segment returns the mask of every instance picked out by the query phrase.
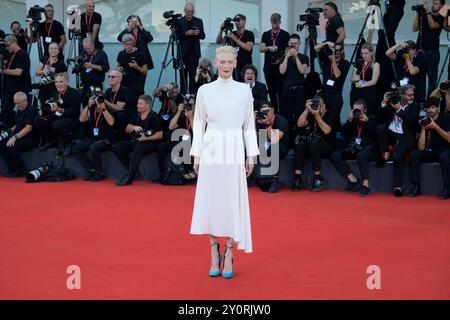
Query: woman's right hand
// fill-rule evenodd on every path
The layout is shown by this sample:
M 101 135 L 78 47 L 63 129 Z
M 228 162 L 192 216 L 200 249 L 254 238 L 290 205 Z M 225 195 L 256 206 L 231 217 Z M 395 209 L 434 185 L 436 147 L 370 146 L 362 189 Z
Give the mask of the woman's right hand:
M 194 163 L 193 168 L 197 176 L 199 173 L 199 168 L 200 158 L 198 157 L 194 157 Z

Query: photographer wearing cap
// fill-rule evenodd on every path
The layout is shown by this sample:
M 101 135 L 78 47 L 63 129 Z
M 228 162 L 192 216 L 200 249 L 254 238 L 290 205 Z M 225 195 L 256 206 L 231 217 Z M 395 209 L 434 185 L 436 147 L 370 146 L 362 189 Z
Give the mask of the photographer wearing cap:
M 238 78 L 234 80 L 242 81 L 242 70 L 244 66 L 248 64 L 252 64 L 252 56 L 253 48 L 255 41 L 255 37 L 253 32 L 245 29 L 246 23 L 246 16 L 242 14 L 237 14 L 233 20 L 236 24 L 236 31 L 233 31 L 226 35 L 231 41 L 231 46 L 233 46 L 238 53 L 237 62 L 236 73 Z M 222 23 L 220 27 L 219 33 L 216 40 L 217 44 L 223 44 L 224 40 L 223 34 L 225 30 L 224 27 L 224 23 Z
M 422 0 L 422 6 L 418 5 L 412 8 L 417 12 L 413 24 L 413 32 L 418 32 L 417 45 L 418 49 L 422 49 L 425 55 L 427 66 L 426 70 L 428 78 L 428 95 L 435 88 L 438 75 L 438 68 L 440 60 L 440 54 L 439 50 L 440 46 L 440 35 L 444 25 L 444 17 L 439 14 L 439 12 L 445 3 L 445 0 L 432 0 L 432 5 L 430 10 L 429 0 Z
M 140 163 L 145 155 L 152 153 L 157 151 L 157 147 L 163 136 L 163 124 L 161 119 L 158 114 L 152 111 L 152 100 L 151 96 L 145 95 L 139 96 L 137 107 L 137 113 L 133 115 L 126 129 L 126 133 L 130 135 L 130 140 L 119 142 L 113 145 L 113 151 L 122 164 L 129 172 L 116 182 L 117 186 L 131 185 L 138 171 Z
M 31 43 L 31 39 L 28 35 L 26 31 L 22 29 L 21 24 L 17 21 L 13 21 L 10 26 L 10 27 L 12 34 L 16 37 L 18 44 L 21 48 L 23 50 L 27 52 L 28 50 L 28 44 Z
M 280 61 L 288 46 L 289 38 L 289 34 L 287 31 L 280 29 L 281 21 L 281 15 L 277 13 L 273 13 L 271 16 L 271 29 L 263 33 L 260 46 L 260 52 L 264 54 L 265 58 L 264 63 L 264 68 L 263 68 L 265 79 L 268 89 L 271 102 L 276 112 L 279 113 L 279 106 L 281 102 L 281 96 L 283 87 L 282 82 L 282 77 L 279 68 Z
M 330 158 L 335 167 L 337 168 L 341 175 L 347 179 L 347 185 L 345 189 L 346 192 L 353 192 L 359 190 L 360 196 L 366 196 L 370 194 L 369 177 L 369 162 L 377 160 L 377 137 L 376 133 L 377 123 L 375 118 L 367 116 L 367 105 L 364 100 L 360 99 L 355 102 L 349 115 L 348 119 L 342 128 L 342 133 L 347 143 L 346 147 L 342 149 L 334 151 Z M 350 168 L 346 161 L 351 159 L 356 159 L 361 177 L 361 179 L 357 178 Z
M 407 41 L 395 45 L 386 51 L 386 56 L 392 61 L 396 63 L 397 75 L 401 85 L 411 84 L 415 86 L 414 98 L 416 102 L 420 103 L 425 100 L 426 72 L 427 67 L 423 50 L 417 50 L 415 41 Z
M 343 99 L 342 95 L 345 79 L 351 64 L 344 57 L 344 48 L 342 44 L 335 44 L 331 42 L 325 42 L 315 46 L 315 50 L 318 54 L 319 60 L 322 66 L 323 74 L 323 90 L 321 91 L 321 95 L 325 101 L 328 111 L 334 114 L 338 127 L 340 126 L 340 116 L 343 104 Z
M 336 139 L 335 130 L 332 125 L 333 117 L 327 110 L 323 98 L 317 96 L 312 99 L 307 101 L 305 109 L 298 119 L 297 124 L 298 128 L 300 128 L 299 133 L 296 138 L 294 152 L 294 182 L 292 187 L 293 191 L 299 191 L 302 183 L 301 174 L 304 168 L 305 160 L 308 154 L 312 163 L 314 176 L 311 191 L 316 192 L 321 190 L 324 179 L 321 175 L 321 160 L 330 156 L 335 147 Z
M 443 189 L 439 199 L 448 199 L 450 195 L 449 187 L 450 183 L 450 116 L 445 114 L 440 114 L 439 109 L 439 99 L 430 96 L 425 103 L 426 111 L 426 115 L 419 121 L 421 128 L 418 144 L 418 150 L 412 151 L 412 162 L 411 169 L 413 186 L 409 194 L 410 197 L 415 197 L 421 194 L 420 183 L 420 163 L 426 163 L 439 162 L 441 168 L 443 183 Z
M 251 89 L 254 100 L 253 102 L 254 106 L 254 110 L 259 110 L 260 106 L 261 106 L 261 102 L 268 100 L 268 95 L 267 88 L 265 84 L 258 81 L 257 82 L 258 72 L 257 68 L 253 65 L 246 65 L 242 71 L 242 75 L 245 83 L 249 85 Z M 273 104 L 270 105 L 273 107 Z
M 346 37 L 345 29 L 344 27 L 344 23 L 338 10 L 337 5 L 333 2 L 326 2 L 323 9 L 324 18 L 328 19 L 325 27 L 326 33 L 326 42 L 327 41 L 337 44 L 343 44 Z
M 445 80 L 431 93 L 430 97 L 435 97 L 439 99 L 440 114 L 444 114 L 445 113 L 450 114 L 450 85 L 449 80 Z
M 377 165 L 382 165 L 390 158 L 390 145 L 393 149 L 394 179 L 395 188 L 394 189 L 394 195 L 398 197 L 403 195 L 402 190 L 404 159 L 405 154 L 415 149 L 417 128 L 419 119 L 420 105 L 414 102 L 414 86 L 409 84 L 400 87 L 397 92 L 389 92 L 385 93 L 381 107 L 378 112 L 378 122 L 383 124 L 377 127 L 377 135 L 379 144 L 379 148 L 382 153 L 382 157 Z
M 22 153 L 32 149 L 35 141 L 35 136 L 33 130 L 33 123 L 38 114 L 38 110 L 34 107 L 30 105 L 27 99 L 27 95 L 23 92 L 18 91 L 14 96 L 14 102 L 17 109 L 15 125 L 12 127 L 5 130 L 0 133 L 0 154 L 6 163 L 8 171 L 4 176 L 9 177 L 22 177 L 25 172 L 25 166 L 22 159 Z
M 82 124 L 86 124 L 87 136 L 84 140 L 78 140 L 72 150 L 74 156 L 84 168 L 87 174 L 84 180 L 89 181 L 96 182 L 104 179 L 101 157 L 101 153 L 110 149 L 114 141 L 114 125 L 115 121 L 114 117 L 107 108 L 105 97 L 100 95 L 96 97 L 90 97 L 87 105 L 80 114 L 79 120 Z M 87 152 L 90 151 L 93 159 L 93 161 L 88 157 Z
M 45 21 L 40 23 L 38 27 L 39 34 L 42 38 L 42 42 L 44 51 L 44 56 L 49 56 L 49 47 L 51 43 L 57 43 L 59 50 L 59 58 L 63 60 L 63 53 L 64 47 L 66 43 L 66 37 L 63 25 L 58 21 L 54 20 L 54 8 L 52 4 L 48 4 L 44 7 L 45 11 Z M 33 39 L 33 43 L 37 41 L 37 39 Z
M 89 38 L 92 42 L 95 48 L 102 50 L 104 45 L 99 41 L 99 37 L 100 29 L 102 22 L 102 17 L 100 13 L 95 12 L 95 0 L 86 0 L 85 5 L 86 12 L 81 14 L 81 35 L 82 39 Z
M 273 157 L 273 153 L 272 151 L 274 147 L 278 148 L 278 156 L 277 163 L 280 163 L 280 160 L 286 157 L 289 151 L 289 145 L 288 136 L 289 128 L 287 120 L 280 115 L 275 113 L 275 110 L 271 103 L 266 101 L 262 101 L 259 110 L 255 111 L 256 129 L 260 134 L 262 130 L 266 132 L 266 140 L 258 142 L 261 144 L 264 142 L 264 147 L 269 158 Z M 263 175 L 261 170 L 269 164 L 270 167 L 271 163 L 266 165 L 267 161 L 261 161 L 262 154 L 260 155 L 256 164 L 255 165 L 255 173 L 258 177 L 258 184 L 263 191 L 267 191 L 271 193 L 276 193 L 279 189 L 279 167 L 276 173 L 270 176 Z
M 79 128 L 79 120 L 81 100 L 80 93 L 76 89 L 69 87 L 68 82 L 67 75 L 63 73 L 55 75 L 55 84 L 57 92 L 53 96 L 42 108 L 42 116 L 37 117 L 34 123 L 36 130 L 42 138 L 42 142 L 47 142 L 42 149 L 50 147 L 54 141 L 56 141 L 59 154 L 69 155 L 70 151 L 70 144 L 72 140 L 72 134 L 76 132 Z

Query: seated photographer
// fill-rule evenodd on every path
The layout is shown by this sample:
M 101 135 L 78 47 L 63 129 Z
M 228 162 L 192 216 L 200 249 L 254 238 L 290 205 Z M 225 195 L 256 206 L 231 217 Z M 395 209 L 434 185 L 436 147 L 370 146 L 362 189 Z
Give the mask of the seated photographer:
M 226 42 L 228 40 L 230 46 L 234 47 L 238 54 L 237 61 L 237 65 L 234 76 L 238 78 L 234 79 L 237 81 L 242 81 L 242 68 L 248 64 L 252 64 L 252 56 L 253 48 L 255 41 L 255 37 L 253 32 L 246 29 L 246 19 L 245 15 L 241 14 L 237 14 L 232 20 L 228 18 L 225 22 L 221 24 L 219 32 L 216 40 L 217 44 L 223 44 L 224 40 L 223 33 L 230 31 L 232 32 L 225 35 L 228 39 L 225 39 Z M 236 25 L 236 31 L 232 31 L 233 26 L 232 21 L 234 21 Z
M 21 24 L 17 21 L 13 21 L 10 26 L 11 31 L 13 35 L 17 38 L 18 44 L 22 50 L 26 51 L 27 53 L 28 49 L 28 44 L 31 43 L 31 39 L 28 35 L 26 31 L 27 30 L 22 29 Z
M 289 151 L 288 138 L 289 127 L 287 120 L 280 115 L 275 113 L 274 107 L 272 106 L 270 102 L 262 101 L 259 110 L 255 112 L 256 126 L 257 131 L 262 132 L 259 130 L 266 130 L 267 134 L 267 138 L 264 142 L 265 149 L 269 158 L 273 155 L 272 151 L 274 147 L 278 148 L 278 157 L 277 161 L 286 157 Z M 255 172 L 258 176 L 258 184 L 263 191 L 267 191 L 271 193 L 276 193 L 279 189 L 279 165 L 277 172 L 271 176 L 263 175 L 262 172 L 263 168 L 271 165 L 274 163 L 264 164 L 268 160 L 261 161 L 261 154 L 255 166 Z M 271 159 L 271 163 L 275 160 Z
M 131 107 L 128 103 L 130 94 L 128 88 L 122 85 L 121 86 L 122 77 L 122 73 L 116 70 L 110 72 L 108 79 L 109 79 L 110 88 L 107 89 L 104 95 L 105 101 L 105 105 L 114 116 L 116 120 L 115 125 L 118 131 L 120 140 L 126 139 L 127 137 L 125 131 L 127 125 L 131 114 Z
M 346 37 L 345 29 L 344 27 L 344 23 L 338 10 L 337 5 L 333 2 L 328 2 L 324 4 L 323 12 L 324 18 L 328 19 L 325 27 L 326 35 L 326 41 L 328 41 L 337 44 L 343 44 Z
M 444 114 L 445 113 L 450 114 L 450 87 L 449 80 L 445 80 L 431 93 L 431 97 L 435 97 L 439 99 L 439 102 L 440 114 Z
M 54 75 L 67 72 L 67 67 L 64 61 L 59 58 L 60 51 L 57 43 L 51 43 L 48 47 L 49 56 L 44 58 L 39 64 L 35 72 L 36 76 L 42 77 L 37 85 L 39 89 L 39 98 L 42 107 L 55 93 L 56 89 L 54 82 Z
M 203 85 L 207 83 L 209 83 L 217 79 L 217 76 L 214 74 L 211 61 L 205 58 L 200 60 L 199 65 L 196 71 L 195 80 L 195 89 L 193 93 L 194 94 L 196 94 L 199 88 Z
M 397 76 L 401 85 L 411 84 L 415 86 L 414 98 L 416 102 L 420 103 L 425 100 L 426 76 L 426 63 L 424 54 L 422 50 L 417 50 L 416 45 L 414 41 L 407 41 L 395 45 L 386 51 L 386 56 L 392 61 L 396 62 Z
M 321 92 L 321 95 L 325 102 L 328 111 L 333 114 L 336 120 L 337 129 L 340 125 L 340 116 L 343 104 L 343 99 L 342 95 L 345 79 L 351 64 L 344 58 L 344 50 L 343 45 L 330 42 L 325 42 L 315 46 L 315 50 L 318 54 L 319 60 L 322 66 L 323 74 L 323 88 Z
M 355 102 L 349 115 L 347 122 L 343 125 L 342 130 L 343 135 L 347 143 L 346 147 L 342 149 L 334 151 L 331 155 L 331 160 L 342 176 L 348 180 L 345 192 L 353 192 L 359 189 L 360 196 L 366 196 L 370 194 L 369 177 L 369 162 L 377 160 L 377 138 L 376 133 L 377 123 L 375 118 L 367 116 L 367 103 L 362 99 Z M 350 168 L 346 161 L 351 159 L 356 159 L 361 176 L 361 179 L 357 178 Z
M 130 140 L 119 142 L 113 145 L 113 151 L 123 165 L 129 172 L 115 183 L 118 186 L 131 185 L 138 171 L 140 163 L 144 156 L 157 151 L 157 147 L 163 136 L 163 124 L 161 118 L 152 109 L 152 96 L 144 95 L 139 97 L 137 107 L 137 113 L 131 117 L 130 122 L 125 131 L 131 136 Z
M 295 169 L 294 174 L 293 191 L 299 191 L 301 186 L 301 174 L 304 168 L 306 155 L 310 157 L 314 174 L 312 191 L 316 192 L 321 190 L 324 179 L 321 175 L 321 160 L 330 156 L 335 147 L 336 141 L 335 129 L 332 126 L 333 116 L 327 110 L 323 98 L 317 96 L 312 99 L 307 101 L 305 109 L 298 119 L 297 125 L 300 129 L 295 141 L 296 143 L 294 150 L 294 165 Z
M 35 136 L 33 130 L 33 123 L 38 114 L 38 110 L 30 105 L 27 100 L 27 95 L 22 92 L 17 92 L 14 96 L 14 103 L 17 108 L 16 119 L 16 124 L 12 127 L 5 130 L 0 133 L 0 154 L 6 163 L 8 171 L 4 176 L 9 177 L 22 177 L 25 173 L 25 166 L 22 159 L 21 154 L 32 149 L 35 141 Z
M 58 153 L 66 155 L 70 154 L 70 144 L 72 140 L 72 136 L 79 128 L 79 120 L 81 100 L 80 93 L 76 89 L 69 87 L 68 83 L 67 74 L 63 73 L 55 75 L 55 86 L 57 91 L 53 96 L 42 108 L 42 116 L 36 117 L 34 124 L 36 131 L 42 138 L 42 142 L 46 143 L 42 149 L 46 149 L 52 145 L 55 140 L 57 143 Z
M 267 88 L 265 84 L 258 81 L 257 82 L 258 72 L 257 68 L 253 65 L 246 65 L 242 71 L 242 75 L 245 83 L 250 85 L 250 86 L 254 100 L 253 105 L 254 103 L 254 110 L 259 110 L 262 101 L 268 101 L 268 92 Z
M 103 82 L 104 82 L 106 73 L 109 71 L 110 67 L 109 63 L 108 58 L 105 52 L 99 49 L 95 48 L 91 38 L 85 38 L 82 42 L 83 47 L 84 51 L 84 60 L 80 68 L 80 79 L 81 79 L 83 88 L 82 99 L 84 105 L 87 105 L 89 98 L 89 88 L 93 86 L 103 89 Z
M 80 115 L 79 120 L 82 124 L 87 124 L 87 135 L 86 139 L 78 140 L 72 150 L 74 156 L 84 168 L 87 174 L 84 180 L 89 181 L 96 182 L 104 179 L 104 175 L 101 158 L 101 153 L 110 149 L 114 141 L 114 125 L 115 121 L 114 117 L 107 108 L 105 99 L 102 95 L 95 97 L 90 97 L 88 104 L 83 110 Z M 93 159 L 93 161 L 88 157 L 87 152 L 90 151 Z
M 411 169 L 413 186 L 409 194 L 410 197 L 415 197 L 421 194 L 420 179 L 421 163 L 426 163 L 439 162 L 441 168 L 443 183 L 443 189 L 439 199 L 449 199 L 450 195 L 449 187 L 450 183 L 450 116 L 445 114 L 440 114 L 439 107 L 439 99 L 430 96 L 425 103 L 426 109 L 426 116 L 420 120 L 421 130 L 418 145 L 418 150 L 412 151 L 412 162 Z
M 350 104 L 353 105 L 356 100 L 363 99 L 368 105 L 368 109 L 367 114 L 371 116 L 375 116 L 378 108 L 377 97 L 377 84 L 380 74 L 380 64 L 374 60 L 374 56 L 373 47 L 367 43 L 361 47 L 361 53 L 362 61 L 357 61 L 353 63 L 352 88 L 350 94 Z
M 378 165 L 383 165 L 390 157 L 390 147 L 393 148 L 394 182 L 395 186 L 394 190 L 394 194 L 397 198 L 403 195 L 402 190 L 404 162 L 404 155 L 415 149 L 416 143 L 416 136 L 419 118 L 420 105 L 414 102 L 414 86 L 409 84 L 399 87 L 398 92 L 389 92 L 385 93 L 381 107 L 378 112 L 378 122 L 383 124 L 377 127 L 377 134 L 380 150 L 383 154 L 381 160 L 379 160 Z
M 148 67 L 146 63 L 146 59 L 143 52 L 137 51 L 134 50 L 134 40 L 133 36 L 129 34 L 125 34 L 122 39 L 124 50 L 120 52 L 117 57 L 117 70 L 121 72 L 123 76 L 121 84 L 128 88 L 130 94 L 129 99 L 129 111 L 131 115 L 136 112 L 136 107 L 139 97 L 144 94 L 145 81 L 148 70 Z
M 184 97 L 180 93 L 179 88 L 177 83 L 171 82 L 173 83 L 168 83 L 154 90 L 153 95 L 161 100 L 162 105 L 160 110 L 158 114 L 163 119 L 164 136 L 163 141 L 170 141 L 171 130 L 169 130 L 170 121 L 177 112 L 180 104 L 184 103 Z

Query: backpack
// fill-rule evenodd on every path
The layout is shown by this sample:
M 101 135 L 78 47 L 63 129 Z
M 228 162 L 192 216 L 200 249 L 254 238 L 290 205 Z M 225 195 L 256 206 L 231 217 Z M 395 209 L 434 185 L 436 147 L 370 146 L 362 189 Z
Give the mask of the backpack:
M 161 177 L 160 182 L 165 185 L 184 185 L 186 184 L 186 180 L 183 176 L 185 172 L 183 164 L 176 164 L 172 161 L 170 156 L 167 157 L 167 158 L 165 171 L 162 173 Z

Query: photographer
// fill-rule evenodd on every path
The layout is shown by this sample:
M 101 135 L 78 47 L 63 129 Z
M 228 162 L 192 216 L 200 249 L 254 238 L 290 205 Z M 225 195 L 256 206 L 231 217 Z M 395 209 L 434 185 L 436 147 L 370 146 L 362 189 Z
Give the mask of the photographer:
M 440 114 L 442 114 L 446 113 L 450 114 L 450 87 L 449 80 L 445 80 L 431 93 L 430 97 L 435 97 L 439 99 Z
M 81 71 L 80 76 L 82 83 L 83 88 L 82 99 L 84 105 L 86 105 L 89 98 L 89 88 L 92 86 L 100 88 L 103 88 L 103 83 L 105 79 L 105 75 L 110 69 L 108 58 L 105 52 L 94 47 L 94 46 L 90 38 L 85 38 L 82 42 L 83 48 L 85 53 L 83 54 L 84 61 L 80 68 Z
M 379 150 L 383 153 L 382 158 L 377 165 L 382 165 L 390 158 L 390 146 L 393 147 L 394 181 L 395 186 L 394 191 L 394 195 L 398 197 L 403 195 L 402 190 L 404 159 L 405 154 L 413 150 L 416 144 L 416 136 L 419 117 L 420 105 L 414 102 L 414 86 L 409 84 L 400 87 L 398 92 L 389 92 L 385 93 L 381 107 L 378 112 L 378 122 L 383 124 L 377 127 L 377 135 L 379 143 Z
M 428 78 L 428 95 L 435 88 L 438 74 L 438 68 L 440 60 L 440 54 L 439 50 L 440 46 L 440 35 L 444 25 L 444 18 L 439 13 L 439 12 L 445 3 L 445 0 L 433 0 L 431 10 L 429 5 L 428 0 L 422 0 L 422 6 L 419 5 L 412 8 L 417 7 L 416 12 L 416 16 L 413 23 L 413 32 L 419 32 L 417 40 L 417 48 L 423 50 L 425 55 L 427 66 L 426 70 Z
M 35 137 L 33 133 L 33 120 L 37 117 L 38 113 L 37 109 L 29 105 L 26 93 L 18 91 L 14 96 L 14 102 L 17 108 L 16 123 L 13 127 L 5 131 L 0 134 L 0 154 L 6 163 L 8 168 L 8 173 L 3 176 L 9 177 L 22 177 L 25 172 L 25 166 L 22 159 L 21 154 L 32 149 L 35 141 Z
M 35 73 L 36 76 L 42 77 L 38 84 L 39 90 L 39 98 L 42 106 L 47 100 L 56 93 L 56 88 L 54 82 L 54 74 L 67 73 L 67 67 L 64 61 L 59 58 L 60 54 L 59 48 L 57 43 L 51 43 L 48 48 L 49 56 L 44 57 L 44 58 L 39 64 Z
M 87 174 L 84 180 L 95 182 L 100 181 L 104 179 L 104 175 L 101 158 L 101 153 L 110 149 L 114 141 L 114 133 L 113 129 L 115 121 L 114 117 L 110 112 L 105 104 L 106 100 L 102 95 L 95 98 L 90 96 L 88 104 L 83 110 L 80 115 L 79 120 L 82 124 L 87 124 L 87 139 L 77 141 L 73 149 L 73 155 L 85 169 Z M 87 152 L 90 151 L 93 159 L 93 161 L 88 157 Z
M 334 115 L 337 127 L 340 127 L 340 116 L 343 104 L 342 92 L 346 76 L 349 70 L 350 64 L 344 57 L 344 50 L 343 45 L 330 42 L 325 42 L 315 46 L 316 53 L 318 51 L 319 60 L 322 66 L 323 74 L 323 89 L 321 93 L 327 107 L 327 110 Z
M 361 99 L 356 101 L 353 106 L 348 119 L 342 128 L 342 132 L 347 144 L 345 148 L 334 151 L 331 155 L 330 159 L 341 175 L 348 180 L 345 192 L 353 192 L 359 189 L 360 196 L 367 196 L 370 194 L 369 177 L 369 162 L 377 160 L 377 137 L 376 132 L 377 124 L 375 118 L 367 116 L 367 105 L 365 101 Z M 346 161 L 351 159 L 356 159 L 361 176 L 361 179 L 357 178 L 350 168 Z
M 195 77 L 195 82 L 196 86 L 194 92 L 195 93 L 197 92 L 200 87 L 204 84 L 209 83 L 213 81 L 217 78 L 214 74 L 211 61 L 205 58 L 201 60 L 200 61 L 199 66 L 197 69 Z
M 328 19 L 325 27 L 326 35 L 326 41 L 331 42 L 337 44 L 343 44 L 346 37 L 346 35 L 344 27 L 344 23 L 338 10 L 337 5 L 333 2 L 328 2 L 324 4 L 323 12 L 324 18 Z
M 30 59 L 26 51 L 21 49 L 17 42 L 16 36 L 12 35 L 5 36 L 5 45 L 9 54 L 9 58 L 3 65 L 4 69 L 0 69 L 0 77 L 4 76 L 5 86 L 4 97 L 4 101 L 3 105 L 5 109 L 1 111 L 1 115 L 2 121 L 6 123 L 10 127 L 14 126 L 15 121 L 13 96 L 16 92 L 21 91 L 27 93 L 31 92 L 30 62 Z
M 260 52 L 265 53 L 264 67 L 263 71 L 268 89 L 271 102 L 276 112 L 279 112 L 279 106 L 281 102 L 281 98 L 283 86 L 282 77 L 279 68 L 280 60 L 288 46 L 289 38 L 289 34 L 287 31 L 280 29 L 281 21 L 281 15 L 277 13 L 271 14 L 271 29 L 263 33 L 260 46 Z
M 132 136 L 132 140 L 122 141 L 113 145 L 113 151 L 124 166 L 129 172 L 115 183 L 118 186 L 131 185 L 139 168 L 140 163 L 144 156 L 157 151 L 157 147 L 163 136 L 163 125 L 159 115 L 152 111 L 152 98 L 147 95 L 139 96 L 137 107 L 137 114 L 133 115 L 125 131 Z M 131 162 L 130 159 L 129 154 L 131 154 Z
M 324 101 L 321 97 L 318 96 L 306 102 L 306 108 L 298 119 L 297 126 L 302 129 L 301 134 L 297 135 L 294 151 L 294 165 L 295 169 L 294 174 L 293 191 L 299 191 L 301 186 L 301 174 L 304 168 L 306 155 L 310 157 L 314 174 L 312 190 L 310 191 L 317 192 L 321 190 L 324 179 L 321 175 L 321 160 L 330 156 L 335 147 L 336 141 L 335 129 L 332 126 L 332 115 L 327 110 Z
M 374 60 L 373 49 L 371 45 L 366 43 L 361 48 L 362 61 L 357 61 L 352 65 L 354 66 L 352 78 L 352 88 L 350 94 L 350 104 L 353 105 L 356 100 L 363 99 L 368 105 L 368 115 L 375 115 L 378 109 L 377 98 L 377 90 L 376 86 L 380 75 L 380 64 Z
M 34 123 L 36 130 L 42 138 L 43 142 L 46 143 L 41 149 L 45 149 L 51 146 L 53 141 L 57 142 L 58 153 L 66 155 L 70 154 L 70 144 L 72 140 L 72 136 L 79 128 L 79 120 L 81 100 L 80 94 L 76 89 L 69 87 L 68 82 L 67 75 L 63 73 L 55 75 L 55 86 L 57 91 L 52 98 L 42 108 L 42 116 L 37 117 Z
M 386 35 L 388 39 L 389 44 L 387 45 L 390 47 L 395 45 L 395 34 L 402 18 L 404 14 L 404 9 L 406 2 L 405 0 L 390 0 L 385 2 L 386 6 L 386 10 L 383 19 L 385 26 L 386 31 Z M 371 0 L 368 0 L 368 5 L 370 5 Z
M 281 63 L 279 68 L 280 74 L 284 76 L 283 81 L 282 102 L 280 106 L 280 113 L 288 122 L 290 128 L 291 128 L 295 118 L 303 111 L 305 104 L 304 83 L 305 85 L 305 74 L 309 66 L 309 58 L 305 55 L 299 53 L 300 43 L 300 37 L 296 34 L 291 34 L 289 38 L 288 49 L 286 49 L 286 53 L 281 59 Z
M 54 20 L 54 9 L 53 5 L 49 4 L 44 7 L 45 11 L 45 22 L 40 23 L 38 28 L 39 34 L 42 38 L 42 40 L 44 51 L 44 56 L 49 56 L 49 47 L 51 43 L 57 43 L 59 50 L 59 58 L 63 60 L 63 50 L 66 43 L 66 37 L 63 25 L 58 21 Z M 33 39 L 34 43 L 38 39 Z
M 128 88 L 130 94 L 129 101 L 129 108 L 130 114 L 136 112 L 136 107 L 138 99 L 144 92 L 145 80 L 148 70 L 144 54 L 142 52 L 134 50 L 133 41 L 133 36 L 129 34 L 125 34 L 122 39 L 124 50 L 120 52 L 117 57 L 117 70 L 121 72 L 123 76 L 122 83 L 124 86 Z
M 14 36 L 16 37 L 19 47 L 26 52 L 28 51 L 28 44 L 31 43 L 31 39 L 28 35 L 26 31 L 22 29 L 21 24 L 17 21 L 13 21 L 10 26 L 11 31 Z
M 386 56 L 392 61 L 396 62 L 397 71 L 397 75 L 401 85 L 411 84 L 415 86 L 415 101 L 419 103 L 423 102 L 425 99 L 426 75 L 426 63 L 424 54 L 422 50 L 417 50 L 416 45 L 413 41 L 407 41 L 396 45 L 395 45 L 386 51 Z
M 195 91 L 195 76 L 201 54 L 200 40 L 204 40 L 205 36 L 203 24 L 202 20 L 194 16 L 195 8 L 192 3 L 188 2 L 185 6 L 184 9 L 185 16 L 179 19 L 179 28 L 177 31 L 180 42 L 182 60 L 185 68 L 184 72 L 179 79 L 186 79 L 186 83 L 181 82 L 181 93 L 184 94 L 187 92 L 192 93 Z
M 169 128 L 170 122 L 174 115 L 177 113 L 178 107 L 180 104 L 184 103 L 184 97 L 180 93 L 179 89 L 178 84 L 171 82 L 173 83 L 168 83 L 154 90 L 153 95 L 161 100 L 162 105 L 160 110 L 158 114 L 162 118 L 163 122 L 164 134 L 164 141 L 170 140 L 171 131 Z
M 254 100 L 253 104 L 254 106 L 254 110 L 259 110 L 261 106 L 261 102 L 268 100 L 268 94 L 266 85 L 258 81 L 257 82 L 258 72 L 257 68 L 253 65 L 245 65 L 242 71 L 242 75 L 245 83 L 250 85 L 250 86 Z M 272 108 L 274 106 L 271 104 Z
M 116 120 L 115 124 L 118 131 L 120 140 L 123 140 L 127 138 L 125 131 L 127 125 L 129 121 L 130 115 L 132 114 L 131 109 L 134 109 L 128 103 L 130 94 L 128 88 L 121 84 L 122 78 L 122 74 L 116 70 L 112 70 L 108 78 L 110 86 L 106 91 L 104 96 L 105 100 L 105 105 L 114 116 Z
M 95 12 L 95 4 L 94 0 L 86 0 L 85 4 L 86 12 L 81 14 L 81 35 L 82 39 L 90 38 L 96 49 L 103 50 L 103 44 L 99 41 L 99 37 L 100 29 L 102 21 L 102 17 L 99 13 Z
M 450 183 L 450 177 L 449 173 L 450 167 L 450 117 L 445 114 L 440 115 L 439 108 L 439 99 L 431 97 L 425 103 L 427 116 L 420 121 L 421 129 L 418 145 L 418 150 L 412 151 L 412 164 L 411 169 L 413 186 L 409 194 L 410 197 L 415 197 L 421 194 L 420 183 L 420 163 L 426 163 L 439 162 L 441 168 L 443 183 L 443 190 L 440 199 L 449 199 L 450 195 L 449 187 Z
M 269 158 L 273 155 L 272 151 L 273 147 L 277 147 L 279 152 L 278 155 L 277 164 L 282 159 L 286 157 L 289 151 L 289 145 L 288 136 L 289 128 L 287 120 L 280 115 L 276 114 L 274 109 L 270 102 L 262 101 L 259 110 L 255 111 L 256 127 L 257 131 L 266 130 L 267 136 L 264 146 Z M 262 168 L 268 165 L 262 164 L 261 155 L 260 155 L 255 166 L 255 173 L 258 175 L 259 185 L 262 190 L 272 193 L 278 192 L 280 183 L 279 182 L 279 165 L 277 171 L 273 176 L 262 175 Z
M 127 18 L 128 25 L 127 28 L 120 33 L 118 37 L 118 42 L 123 42 L 123 37 L 126 33 L 132 35 L 133 39 L 133 46 L 134 50 L 143 53 L 145 58 L 145 63 L 147 66 L 147 70 L 151 70 L 154 69 L 154 64 L 148 46 L 153 40 L 153 37 L 150 32 L 143 28 L 140 16 L 132 15 Z M 145 76 L 144 78 L 144 86 L 145 84 Z
M 252 64 L 252 55 L 255 37 L 253 32 L 245 29 L 246 23 L 246 19 L 245 15 L 241 14 L 237 14 L 232 21 L 234 21 L 236 24 L 237 31 L 233 31 L 225 35 L 232 41 L 230 45 L 234 47 L 238 54 L 237 61 L 237 66 L 235 70 L 237 77 L 236 81 L 242 81 L 242 70 L 244 66 L 248 64 Z M 216 41 L 219 44 L 223 44 L 224 40 L 223 33 L 231 30 L 225 28 L 225 23 L 222 23 Z M 227 21 L 227 23 L 231 24 L 233 23 Z

